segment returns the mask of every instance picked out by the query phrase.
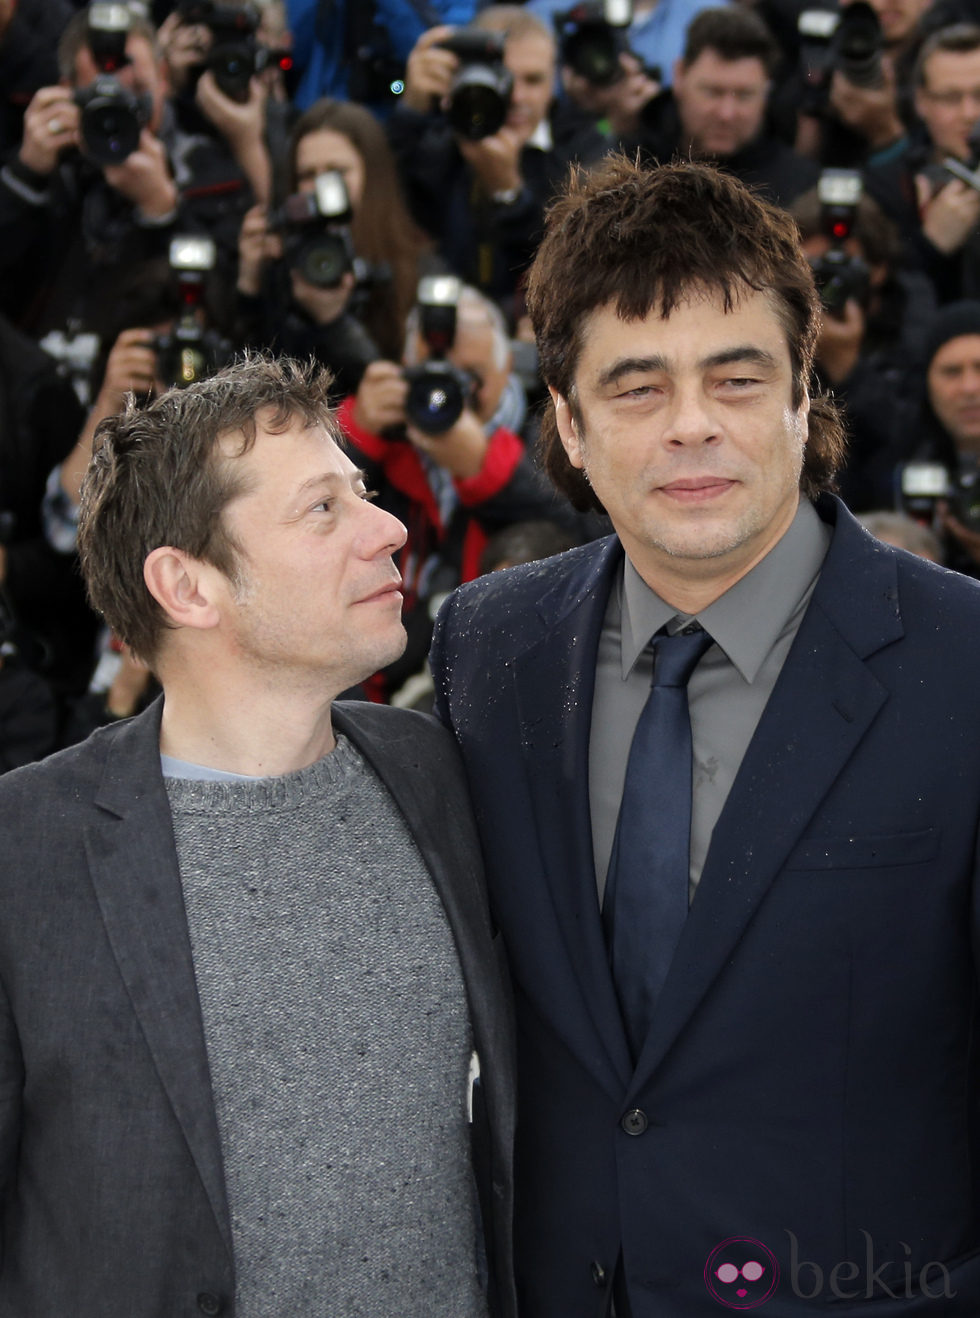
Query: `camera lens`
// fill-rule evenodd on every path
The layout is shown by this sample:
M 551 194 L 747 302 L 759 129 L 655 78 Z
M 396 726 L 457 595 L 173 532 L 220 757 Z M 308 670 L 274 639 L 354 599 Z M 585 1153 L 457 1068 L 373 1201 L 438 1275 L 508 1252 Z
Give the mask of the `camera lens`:
M 454 131 L 468 140 L 480 140 L 497 132 L 505 122 L 509 106 L 510 80 L 488 66 L 465 66 L 451 94 L 447 116 Z
M 350 255 L 347 245 L 340 236 L 332 234 L 322 234 L 300 245 L 293 264 L 303 278 L 318 288 L 334 288 L 339 285 L 343 276 L 350 268 Z
M 135 151 L 139 143 L 140 126 L 137 116 L 131 109 L 112 101 L 97 101 L 86 107 L 82 114 L 81 127 L 82 138 L 88 155 L 100 165 L 109 165 L 120 163 Z
M 426 434 L 441 434 L 452 428 L 461 416 L 465 401 L 463 391 L 455 371 L 450 367 L 434 363 L 415 370 L 411 375 L 405 406 L 406 416 L 410 423 Z
M 255 72 L 255 51 L 245 44 L 232 44 L 213 48 L 208 62 L 220 90 L 232 99 L 243 102 L 247 100 L 250 80 Z
M 576 73 L 596 87 L 608 87 L 620 80 L 624 72 L 618 58 L 622 43 L 616 30 L 607 26 L 594 25 L 583 25 L 574 33 L 565 38 L 562 49 L 562 60 Z

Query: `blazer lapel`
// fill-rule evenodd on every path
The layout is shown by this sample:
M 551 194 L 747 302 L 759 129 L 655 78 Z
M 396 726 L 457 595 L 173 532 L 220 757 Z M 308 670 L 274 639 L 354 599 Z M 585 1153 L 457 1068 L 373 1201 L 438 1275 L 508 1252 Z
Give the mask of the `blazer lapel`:
M 432 781 L 434 766 L 422 761 L 418 742 L 409 729 L 396 731 L 394 721 L 386 719 L 383 725 L 373 726 L 386 713 L 366 703 L 360 706 L 352 702 L 333 706 L 332 717 L 336 729 L 349 736 L 377 773 L 408 823 L 412 836 L 423 856 L 450 923 L 465 967 L 467 984 L 474 997 L 480 997 L 481 987 L 488 985 L 493 971 L 480 951 L 489 944 L 489 922 L 483 908 L 472 897 L 483 890 L 475 873 L 465 876 L 450 872 L 448 857 L 461 855 L 459 847 L 452 844 L 463 826 L 461 821 L 433 812 L 432 801 L 442 795 Z M 479 855 L 475 832 L 469 844 L 472 856 Z
M 91 878 L 114 955 L 161 1080 L 191 1150 L 228 1249 L 232 1250 L 229 1213 L 204 1035 L 169 808 L 159 765 L 159 723 L 163 705 L 161 700 L 144 715 L 120 728 L 109 752 L 96 803 L 103 814 L 85 832 Z
M 812 600 L 714 831 L 703 874 L 631 1086 L 635 1090 L 660 1062 L 730 957 L 781 867 L 881 708 L 888 694 L 863 661 L 869 654 L 902 636 L 894 561 L 861 545 L 853 522 L 844 513 L 848 526 L 839 527 Z M 862 568 L 871 588 L 854 589 Z
M 589 798 L 589 742 L 597 649 L 608 596 L 621 556 L 618 540 L 609 541 L 583 572 L 541 601 L 542 634 L 539 642 L 514 659 L 514 680 L 527 789 L 533 811 L 535 839 L 550 898 L 549 910 L 567 955 L 560 964 L 540 968 L 552 979 L 547 998 L 557 994 L 569 1007 L 555 1027 L 568 1045 L 590 1068 L 597 1079 L 619 1099 L 631 1073 L 629 1049 L 609 967 L 598 907 Z

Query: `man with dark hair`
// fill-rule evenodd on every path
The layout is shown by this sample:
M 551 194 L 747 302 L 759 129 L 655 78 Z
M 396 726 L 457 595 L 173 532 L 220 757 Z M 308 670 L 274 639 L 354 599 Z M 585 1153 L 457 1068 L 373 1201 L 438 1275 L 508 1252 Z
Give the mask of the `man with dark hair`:
M 621 158 L 574 180 L 554 209 L 530 278 L 529 307 L 554 408 L 545 438 L 550 471 L 577 504 L 604 507 L 617 534 L 549 561 L 494 574 L 457 591 L 440 613 L 431 657 L 439 712 L 456 732 L 474 795 L 494 907 L 513 973 L 518 1022 L 517 1268 L 519 1303 L 536 1318 L 694 1318 L 722 1306 L 791 1316 L 824 1304 L 855 1315 L 873 1297 L 908 1315 L 974 1315 L 980 1307 L 975 1179 L 968 1168 L 977 1148 L 976 985 L 971 922 L 980 783 L 974 666 L 980 631 L 977 584 L 872 541 L 828 490 L 841 457 L 841 428 L 829 402 L 807 395 L 821 313 L 793 222 L 725 174 L 695 162 L 646 171 Z
M 768 132 L 766 118 L 772 77 L 780 50 L 761 17 L 744 7 L 734 5 L 702 10 L 689 25 L 683 57 L 675 63 L 672 88 L 649 102 L 642 112 L 638 143 L 646 156 L 666 164 L 674 155 L 714 161 L 779 204 L 786 205 L 816 182 L 818 168 Z
M 975 135 L 980 123 L 980 24 L 960 23 L 934 31 L 924 42 L 916 60 L 913 77 L 917 126 L 900 149 L 871 164 L 867 172 L 867 185 L 872 196 L 898 227 L 904 242 L 904 264 L 923 269 L 934 284 L 941 303 L 980 295 L 980 191 L 943 168 L 948 159 L 970 166 L 978 150 Z
M 519 289 L 541 233 L 544 209 L 574 160 L 588 164 L 602 156 L 607 146 L 599 130 L 576 114 L 568 116 L 554 98 L 557 50 L 553 31 L 544 21 L 518 4 L 493 4 L 481 10 L 472 28 L 504 39 L 502 61 L 511 81 L 504 121 L 496 131 L 473 140 L 455 130 L 445 112 L 462 60 L 441 44 L 456 33 L 448 26 L 433 27 L 419 38 L 408 59 L 405 92 L 389 122 L 388 129 L 414 219 L 433 237 L 443 258 L 455 273 L 501 304 L 512 323 L 522 314 Z
M 0 1187 L 4 1218 L 0 1313 L 100 1318 L 229 1313 L 244 1318 L 372 1314 L 483 1318 L 514 1313 L 508 1263 L 511 1201 L 507 1155 L 513 1120 L 508 1030 L 474 836 L 452 740 L 429 719 L 384 707 L 332 704 L 333 697 L 397 655 L 404 644 L 399 576 L 391 560 L 405 527 L 371 503 L 360 473 L 338 446 L 325 371 L 256 358 L 103 422 L 82 497 L 78 545 L 91 598 L 115 633 L 154 668 L 165 696 L 144 713 L 42 763 L 9 773 L 0 784 L 3 926 L 0 935 Z

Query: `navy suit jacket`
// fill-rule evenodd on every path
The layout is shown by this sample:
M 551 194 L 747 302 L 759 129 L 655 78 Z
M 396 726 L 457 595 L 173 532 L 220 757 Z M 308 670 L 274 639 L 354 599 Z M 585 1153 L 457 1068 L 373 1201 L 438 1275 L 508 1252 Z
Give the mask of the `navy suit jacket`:
M 99 731 L 79 746 L 0 778 L 0 1205 L 2 1213 L 1 1318 L 172 1318 L 235 1313 L 232 1235 L 208 1062 L 167 796 L 159 764 L 159 702 L 137 718 Z M 334 705 L 333 722 L 365 755 L 406 819 L 444 906 L 459 953 L 483 1075 L 474 1100 L 474 1142 L 497 1315 L 514 1314 L 510 1265 L 513 1105 L 512 1037 L 507 999 L 487 911 L 478 848 L 452 739 L 432 720 L 406 711 L 356 703 Z M 394 1214 L 412 1211 L 409 1203 L 393 1206 Z
M 597 645 L 608 595 L 623 553 L 615 538 L 470 584 L 451 597 L 439 618 L 432 658 L 440 715 L 456 731 L 475 800 L 495 915 L 505 938 L 516 990 L 518 1034 L 517 1268 L 522 1318 L 592 1318 L 604 1312 L 620 1248 L 635 1318 L 682 1318 L 765 1304 L 766 1318 L 798 1314 L 806 1299 L 837 1314 L 888 1312 L 929 1315 L 980 1314 L 975 877 L 980 788 L 980 587 L 872 540 L 836 500 L 822 500 L 819 511 L 836 529 L 814 595 L 714 831 L 703 875 L 638 1064 L 632 1068 L 603 945 L 592 856 L 587 763 Z M 761 1280 L 719 1278 L 718 1261 L 763 1263 Z

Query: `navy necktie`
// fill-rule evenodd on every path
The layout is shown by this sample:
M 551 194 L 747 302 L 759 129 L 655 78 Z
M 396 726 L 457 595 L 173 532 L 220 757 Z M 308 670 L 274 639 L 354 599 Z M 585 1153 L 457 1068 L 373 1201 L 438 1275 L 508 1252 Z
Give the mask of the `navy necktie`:
M 654 1008 L 687 916 L 690 854 L 692 746 L 686 684 L 698 662 L 713 640 L 699 628 L 674 635 L 659 634 L 653 639 L 654 667 L 652 687 L 633 736 L 603 905 L 603 921 L 609 943 L 612 970 L 635 1061 L 647 1035 Z

